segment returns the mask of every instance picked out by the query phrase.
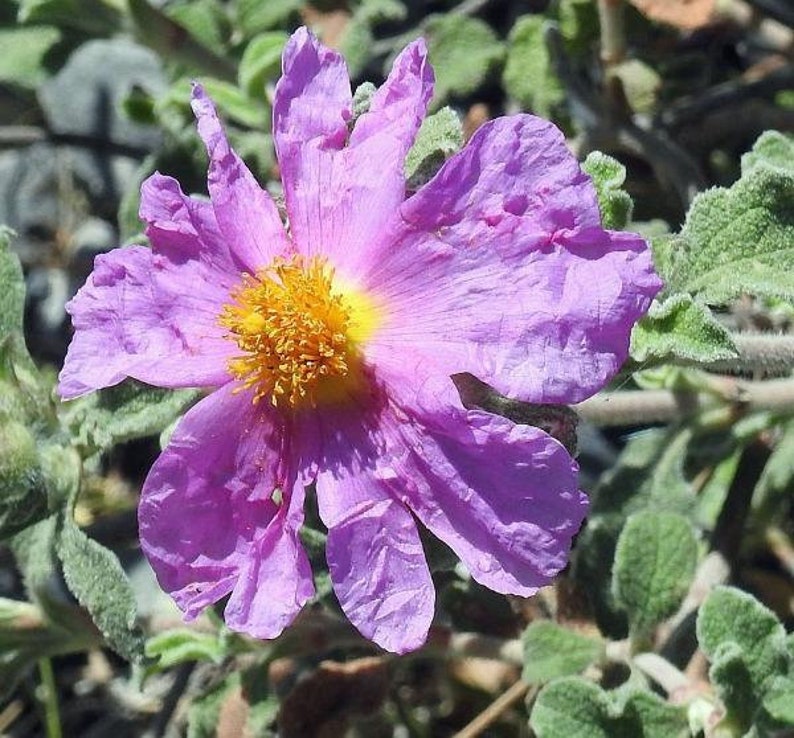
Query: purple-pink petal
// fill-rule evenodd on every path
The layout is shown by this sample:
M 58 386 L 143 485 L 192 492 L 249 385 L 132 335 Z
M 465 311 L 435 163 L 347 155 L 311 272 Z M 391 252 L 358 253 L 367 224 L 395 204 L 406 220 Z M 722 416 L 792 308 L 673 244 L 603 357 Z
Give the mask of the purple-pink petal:
M 274 103 L 274 137 L 281 171 L 291 230 L 296 248 L 307 255 L 322 254 L 348 279 L 355 280 L 362 259 L 381 236 L 386 223 L 405 196 L 403 162 L 424 116 L 432 90 L 433 78 L 422 40 L 409 45 L 398 57 L 386 82 L 374 95 L 370 111 L 359 118 L 351 135 L 348 126 L 352 116 L 352 100 L 346 66 L 340 55 L 324 47 L 305 29 L 300 29 L 288 42 L 284 55 L 284 75 L 277 85 Z
M 402 382 L 395 376 L 390 377 L 390 394 L 400 410 L 400 416 L 384 414 L 383 423 L 391 447 L 403 446 L 404 453 L 394 453 L 386 479 L 394 495 L 406 504 L 431 532 L 449 545 L 466 565 L 474 579 L 495 591 L 529 596 L 545 585 L 566 565 L 572 539 L 587 513 L 587 498 L 577 489 L 578 466 L 561 444 L 537 428 L 526 426 L 478 410 L 466 411 L 460 405 L 453 388 L 430 380 L 418 396 L 408 376 Z
M 303 606 L 315 594 L 310 563 L 298 535 L 304 518 L 303 508 L 305 495 L 304 487 L 299 483 L 292 486 L 292 490 L 269 525 L 253 543 L 239 572 L 238 578 L 224 612 L 226 624 L 232 629 L 262 639 L 274 639 L 290 624 Z
M 270 263 L 274 257 L 291 251 L 291 245 L 285 231 L 277 209 L 270 195 L 261 188 L 244 162 L 230 146 L 213 104 L 200 85 L 194 84 L 191 106 L 197 119 L 199 133 L 205 144 L 210 160 L 208 179 L 208 187 L 218 225 L 232 255 L 237 261 L 242 270 L 253 274 L 260 268 Z
M 463 150 L 448 161 L 435 178 L 401 206 L 380 249 L 371 249 L 362 284 L 384 304 L 384 323 L 367 351 L 374 362 L 386 352 L 421 351 L 438 364 L 446 375 L 467 370 L 506 393 L 535 402 L 577 402 L 597 392 L 615 373 L 627 357 L 630 327 L 645 312 L 661 284 L 653 269 L 649 248 L 640 237 L 601 230 L 593 186 L 565 146 L 561 134 L 551 124 L 529 115 L 498 119 L 482 127 Z
M 114 385 L 128 376 L 159 387 L 187 387 L 218 386 L 228 381 L 227 362 L 235 346 L 225 338 L 217 319 L 223 303 L 228 297 L 228 278 L 201 259 L 198 242 L 193 256 L 181 251 L 154 252 L 144 247 L 129 247 L 98 256 L 92 273 L 86 283 L 66 306 L 75 330 L 59 379 L 59 394 L 66 400 L 97 389 Z
M 375 475 L 379 454 L 377 440 L 370 437 L 365 429 L 366 419 L 341 412 L 343 430 L 336 442 L 326 437 L 322 450 L 322 469 L 316 478 L 319 513 L 328 529 L 326 556 L 335 593 L 346 616 L 363 635 L 390 652 L 402 653 L 416 649 L 424 643 L 434 614 L 435 593 L 416 525 L 408 509 L 391 494 L 386 484 Z M 355 455 L 351 458 L 349 447 L 355 448 Z
M 169 592 L 188 617 L 195 617 L 206 606 L 233 591 L 230 608 L 231 623 L 242 627 L 249 622 L 253 632 L 273 635 L 282 628 L 311 594 L 311 580 L 304 554 L 296 544 L 298 528 L 302 521 L 303 490 L 299 487 L 293 498 L 294 470 L 290 465 L 285 430 L 277 413 L 252 404 L 250 395 L 229 384 L 196 404 L 179 423 L 167 447 L 151 469 L 142 491 L 139 512 L 140 541 L 163 589 Z M 256 591 L 259 563 L 270 554 L 280 569 L 270 572 L 281 596 L 291 588 L 294 597 L 263 602 Z M 281 504 L 274 497 L 275 489 L 280 490 Z M 255 601 L 257 613 L 249 615 Z

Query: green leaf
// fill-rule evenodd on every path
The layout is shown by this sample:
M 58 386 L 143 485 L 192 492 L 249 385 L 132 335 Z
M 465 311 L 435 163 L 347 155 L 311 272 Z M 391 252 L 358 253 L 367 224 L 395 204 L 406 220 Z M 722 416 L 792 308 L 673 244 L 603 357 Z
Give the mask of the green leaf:
M 626 227 L 631 217 L 633 206 L 632 198 L 622 189 L 626 179 L 626 169 L 619 161 L 599 151 L 595 151 L 590 153 L 582 164 L 583 171 L 590 176 L 595 187 L 599 203 L 599 207 L 604 228 L 615 230 L 620 230 Z
M 208 48 L 219 54 L 224 53 L 229 32 L 228 23 L 224 9 L 217 0 L 188 0 L 177 4 L 169 4 L 164 7 L 166 14 L 189 32 L 192 37 Z
M 458 151 L 463 146 L 463 134 L 460 120 L 455 112 L 449 107 L 445 107 L 423 121 L 413 145 L 406 156 L 405 171 L 408 190 L 416 190 L 433 177 L 447 158 Z
M 756 721 L 766 692 L 777 683 L 776 678 L 786 676 L 789 664 L 785 629 L 773 613 L 749 594 L 731 587 L 717 587 L 709 596 L 700 609 L 697 622 L 697 637 L 701 648 L 711 663 L 710 677 L 727 709 L 726 720 L 741 725 L 746 730 Z
M 236 0 L 236 20 L 239 27 L 245 36 L 250 37 L 258 33 L 283 25 L 292 14 L 297 12 L 303 4 L 303 0 L 268 0 L 264 2 L 260 0 Z
M 145 651 L 146 656 L 160 659 L 155 667 L 157 671 L 164 670 L 183 662 L 192 661 L 206 661 L 218 664 L 222 662 L 226 655 L 227 650 L 222 640 L 214 634 L 204 633 L 186 628 L 176 628 L 161 633 L 151 638 L 146 642 Z
M 115 554 L 86 536 L 71 519 L 66 518 L 62 522 L 56 540 L 56 551 L 62 565 L 64 578 L 70 590 L 87 611 L 112 648 L 125 658 L 134 662 L 142 662 L 144 654 L 144 641 L 142 633 L 136 624 L 137 614 L 134 596 L 128 580 Z
M 227 118 L 248 127 L 260 130 L 269 129 L 269 107 L 265 101 L 264 96 L 254 99 L 250 98 L 237 86 L 221 80 L 210 78 L 202 78 L 201 81 L 208 95 L 212 98 L 223 115 Z
M 3 50 L 0 60 L 0 81 L 33 88 L 43 82 L 49 75 L 43 64 L 45 55 L 61 38 L 60 30 L 52 27 L 42 26 L 26 28 L 0 29 L 0 46 Z
M 93 35 L 107 36 L 120 28 L 122 16 L 114 3 L 101 0 L 18 0 L 18 19 L 20 23 L 50 25 L 64 28 L 70 28 Z
M 657 97 L 662 85 L 662 78 L 653 68 L 639 59 L 633 58 L 624 61 L 612 66 L 609 73 L 611 78 L 619 80 L 630 109 L 636 113 L 650 113 L 656 106 Z
M 750 174 L 760 169 L 769 168 L 776 169 L 789 174 L 794 173 L 794 137 L 788 136 L 777 131 L 766 131 L 758 139 L 750 152 L 743 155 L 741 161 L 742 174 Z
M 794 419 L 790 419 L 782 425 L 782 433 L 769 457 L 753 494 L 753 507 L 760 512 L 765 519 L 770 519 L 783 507 L 790 505 L 794 495 L 794 465 L 792 461 L 794 457 Z
M 424 25 L 424 34 L 428 42 L 429 56 L 436 71 L 435 99 L 438 104 L 451 96 L 464 96 L 472 93 L 484 82 L 489 72 L 501 62 L 504 54 L 504 47 L 490 27 L 481 20 L 461 15 L 431 15 Z
M 523 680 L 529 683 L 547 682 L 555 678 L 576 674 L 582 671 L 591 664 L 603 658 L 605 645 L 601 639 L 588 637 L 549 621 L 535 621 L 525 630 L 522 638 L 524 667 L 522 673 Z
M 632 634 L 638 637 L 646 636 L 656 625 L 676 611 L 688 589 L 694 574 L 697 558 L 697 541 L 692 527 L 684 517 L 671 513 L 641 512 L 629 517 L 617 543 L 612 583 L 616 601 L 627 610 Z
M 13 535 L 44 518 L 47 513 L 47 491 L 34 437 L 24 425 L 11 419 L 0 418 L 0 540 Z
M 634 689 L 620 692 L 606 692 L 590 682 L 578 677 L 568 677 L 551 682 L 539 693 L 530 717 L 530 725 L 539 738 L 647 738 L 675 738 L 688 735 L 686 715 L 682 708 L 670 706 L 651 693 Z
M 633 329 L 631 337 L 631 357 L 638 362 L 650 363 L 677 361 L 687 363 L 706 363 L 735 358 L 738 352 L 729 332 L 714 318 L 708 307 L 694 301 L 689 294 L 680 293 L 671 296 L 662 303 L 654 302 L 647 314 Z
M 252 99 L 264 98 L 266 83 L 279 75 L 281 66 L 281 55 L 288 37 L 286 33 L 278 31 L 258 35 L 252 39 L 246 47 L 241 60 L 238 72 L 238 84 Z
M 794 678 L 779 678 L 774 681 L 763 700 L 763 705 L 765 709 L 774 720 L 789 726 L 794 726 Z
M 189 707 L 187 718 L 188 723 L 187 738 L 217 738 L 217 729 L 220 712 L 224 702 L 231 693 L 240 688 L 241 678 L 239 671 L 234 671 L 209 691 L 202 696 L 193 700 Z
M 794 271 L 790 268 L 794 255 L 794 165 L 786 166 L 776 157 L 779 143 L 768 138 L 759 140 L 753 151 L 744 158 L 744 168 L 741 178 L 730 189 L 714 188 L 698 195 L 693 202 L 680 235 L 662 247 L 666 254 L 659 264 L 667 273 L 668 287 L 675 291 L 686 291 L 709 303 L 723 303 L 745 293 L 794 299 Z
M 507 55 L 502 80 L 505 91 L 525 109 L 529 109 L 541 116 L 550 117 L 553 110 L 564 98 L 564 92 L 561 84 L 554 71 L 544 38 L 544 27 L 547 22 L 543 16 L 535 15 L 526 15 L 519 18 L 512 27 L 508 39 Z
M 118 443 L 134 439 L 158 434 L 175 418 L 186 410 L 199 397 L 199 392 L 194 390 L 170 390 L 151 387 L 129 379 L 121 384 L 61 405 L 63 424 L 70 430 L 74 444 L 93 450 L 107 449 Z
M 24 312 L 25 290 L 23 274 L 18 257 L 10 251 L 10 242 L 13 232 L 4 226 L 0 226 L 0 346 L 12 333 L 22 333 Z

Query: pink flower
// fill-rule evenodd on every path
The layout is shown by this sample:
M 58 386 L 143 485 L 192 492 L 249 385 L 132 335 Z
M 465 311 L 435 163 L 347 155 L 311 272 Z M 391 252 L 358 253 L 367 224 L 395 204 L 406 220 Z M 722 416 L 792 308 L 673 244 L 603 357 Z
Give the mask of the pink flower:
M 577 466 L 562 445 L 540 430 L 462 406 L 449 375 L 469 371 L 506 394 L 539 403 L 574 403 L 594 394 L 614 375 L 626 357 L 630 330 L 660 287 L 646 244 L 638 235 L 602 230 L 594 190 L 552 124 L 526 114 L 489 121 L 420 191 L 406 199 L 403 163 L 432 96 L 433 76 L 421 39 L 407 47 L 351 132 L 351 87 L 343 59 L 300 28 L 287 44 L 275 97 L 273 129 L 290 223 L 286 229 L 273 202 L 229 145 L 211 102 L 197 85 L 192 103 L 209 157 L 209 202 L 184 195 L 176 180 L 156 173 L 143 184 L 140 214 L 153 248 L 129 247 L 98 257 L 91 277 L 69 306 L 76 331 L 60 379 L 60 394 L 68 399 L 131 377 L 160 387 L 205 387 L 214 390 L 185 415 L 144 483 L 139 514 L 142 545 L 161 583 L 189 618 L 228 594 L 225 619 L 229 627 L 263 639 L 276 637 L 314 594 L 309 563 L 299 540 L 306 486 L 315 484 L 320 514 L 328 530 L 326 557 L 339 603 L 360 632 L 387 649 L 403 653 L 423 644 L 434 613 L 434 591 L 414 518 L 454 550 L 478 582 L 499 592 L 529 596 L 562 569 L 588 505 L 577 487 Z

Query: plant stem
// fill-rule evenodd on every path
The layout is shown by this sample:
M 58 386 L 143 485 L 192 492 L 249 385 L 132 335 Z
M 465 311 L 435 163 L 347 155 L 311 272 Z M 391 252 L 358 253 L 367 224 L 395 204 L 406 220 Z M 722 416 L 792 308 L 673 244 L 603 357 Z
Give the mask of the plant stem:
M 702 367 L 711 371 L 723 372 L 727 371 L 738 372 L 748 372 L 758 370 L 774 374 L 784 374 L 790 372 L 794 365 L 794 335 L 789 335 L 769 333 L 739 333 L 731 335 L 739 353 L 738 357 L 722 361 L 713 362 Z
M 45 722 L 47 738 L 62 738 L 62 734 L 58 702 L 57 689 L 51 660 L 48 658 L 41 658 L 38 662 L 39 673 L 43 690 L 42 700 L 45 712 Z
M 526 695 L 531 686 L 519 679 L 505 692 L 500 696 L 460 731 L 453 738 L 476 738 L 494 722 L 508 709 Z
M 608 67 L 615 65 L 624 59 L 626 51 L 623 5 L 623 0 L 598 0 L 598 8 L 601 42 L 600 53 L 602 62 Z
M 734 400 L 726 396 L 722 398 L 693 391 L 647 390 L 608 392 L 597 395 L 573 407 L 582 418 L 600 426 L 611 427 L 671 422 L 689 414 L 706 409 L 733 405 L 742 412 L 767 411 L 782 413 L 794 413 L 794 379 L 787 378 L 756 382 L 727 380 L 734 385 Z

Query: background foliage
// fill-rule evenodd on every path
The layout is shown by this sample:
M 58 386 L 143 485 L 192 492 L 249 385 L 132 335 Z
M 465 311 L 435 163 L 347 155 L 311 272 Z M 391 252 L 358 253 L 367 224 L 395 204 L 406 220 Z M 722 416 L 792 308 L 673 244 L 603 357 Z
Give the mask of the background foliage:
M 13 736 L 349 736 L 733 737 L 794 735 L 794 377 L 794 83 L 794 10 L 786 0 L 338 0 L 0 0 L 0 221 L 11 227 L 0 235 L 0 732 Z M 218 104 L 233 143 L 276 197 L 279 179 L 270 138 L 270 103 L 285 38 L 303 22 L 344 53 L 356 83 L 380 82 L 397 50 L 419 34 L 426 36 L 438 78 L 433 108 L 405 165 L 409 191 L 417 189 L 486 119 L 523 110 L 550 117 L 564 130 L 595 184 L 606 226 L 640 231 L 650 239 L 666 288 L 632 336 L 631 360 L 608 391 L 577 406 L 579 459 L 592 508 L 567 572 L 531 600 L 499 597 L 477 586 L 438 543 L 427 542 L 440 600 L 429 645 L 402 659 L 385 655 L 356 635 L 341 616 L 324 570 L 324 533 L 315 513 L 303 533 L 317 578 L 317 600 L 279 640 L 263 644 L 229 633 L 212 610 L 188 628 L 156 584 L 137 548 L 134 505 L 147 469 L 196 393 L 158 391 L 133 382 L 63 405 L 52 390 L 70 333 L 62 306 L 89 273 L 95 254 L 142 239 L 137 214 L 139 183 L 156 168 L 178 177 L 187 191 L 203 192 L 206 163 L 188 110 L 189 80 L 200 79 Z M 489 395 L 482 402 L 490 410 L 571 433 L 575 416 Z M 362 83 L 356 101 L 364 104 L 373 87 Z

